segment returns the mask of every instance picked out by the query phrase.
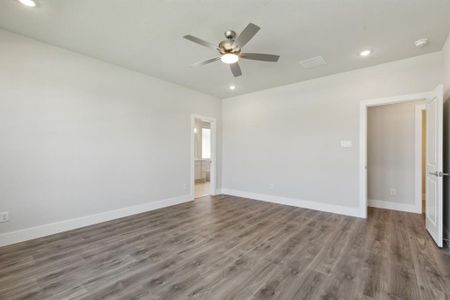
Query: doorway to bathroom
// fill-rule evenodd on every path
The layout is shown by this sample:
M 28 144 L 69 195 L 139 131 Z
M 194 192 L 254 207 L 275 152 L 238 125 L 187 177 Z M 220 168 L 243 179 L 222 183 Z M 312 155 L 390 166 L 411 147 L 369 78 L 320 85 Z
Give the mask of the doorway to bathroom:
M 193 182 L 194 198 L 199 198 L 210 195 L 213 195 L 215 190 L 215 120 L 211 118 L 197 116 L 193 116 L 193 127 L 192 131 L 193 135 Z

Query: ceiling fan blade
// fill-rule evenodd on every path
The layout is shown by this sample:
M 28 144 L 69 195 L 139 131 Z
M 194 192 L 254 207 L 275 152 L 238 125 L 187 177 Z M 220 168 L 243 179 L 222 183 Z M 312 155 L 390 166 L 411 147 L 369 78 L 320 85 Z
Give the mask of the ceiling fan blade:
M 242 53 L 240 56 L 241 58 L 246 59 L 262 61 L 271 62 L 277 62 L 280 56 L 276 55 L 269 54 L 255 53 Z
M 204 65 L 220 60 L 220 57 L 215 57 L 217 58 L 214 58 L 203 61 L 192 64 L 193 67 L 196 67 Z
M 247 26 L 235 40 L 234 43 L 235 44 L 242 48 L 245 44 L 247 44 L 260 29 L 261 28 L 252 23 L 249 23 Z
M 212 43 L 208 42 L 204 40 L 191 35 L 186 35 L 182 37 L 188 40 L 206 47 L 216 50 L 218 49 L 217 45 L 215 45 Z
M 234 77 L 237 77 L 242 75 L 241 69 L 238 63 L 233 63 L 235 64 L 230 64 L 230 65 L 231 73 L 232 71 Z

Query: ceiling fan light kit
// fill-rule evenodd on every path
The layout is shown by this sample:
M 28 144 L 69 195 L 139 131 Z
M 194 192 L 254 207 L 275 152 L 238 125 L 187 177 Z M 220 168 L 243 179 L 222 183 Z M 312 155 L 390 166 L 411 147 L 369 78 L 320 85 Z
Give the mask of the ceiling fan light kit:
M 231 53 L 226 53 L 221 56 L 221 61 L 227 64 L 233 64 L 238 62 L 239 58 L 239 56 L 235 54 Z
M 242 74 L 240 67 L 238 63 L 239 59 L 244 59 L 271 62 L 277 62 L 279 58 L 278 55 L 255 53 L 242 53 L 241 50 L 256 34 L 261 28 L 250 22 L 245 29 L 238 36 L 234 30 L 227 30 L 225 33 L 226 40 L 221 41 L 217 46 L 211 43 L 191 35 L 185 35 L 184 38 L 200 45 L 210 48 L 219 52 L 220 56 L 197 63 L 192 66 L 199 66 L 211 63 L 219 60 L 226 64 L 228 64 L 233 75 L 235 77 L 241 76 Z

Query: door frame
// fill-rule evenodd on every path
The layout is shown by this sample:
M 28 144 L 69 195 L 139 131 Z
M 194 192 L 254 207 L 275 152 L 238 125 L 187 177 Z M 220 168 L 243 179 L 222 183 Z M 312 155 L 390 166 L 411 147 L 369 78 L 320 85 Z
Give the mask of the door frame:
M 210 195 L 216 195 L 217 176 L 216 159 L 217 161 L 216 144 L 217 139 L 216 132 L 216 126 L 217 128 L 216 118 L 195 114 L 191 114 L 190 145 L 190 197 L 193 201 L 195 198 L 195 135 L 194 131 L 195 125 L 195 120 L 198 119 L 205 121 L 211 124 L 211 154 L 210 177 Z
M 415 147 L 414 151 L 415 161 L 414 165 L 415 173 L 415 212 L 421 214 L 422 214 L 423 189 L 422 180 L 422 163 L 423 155 L 422 151 L 423 143 L 427 141 L 422 141 L 422 135 L 423 123 L 422 112 L 426 110 L 426 103 L 421 104 L 417 104 L 415 107 Z
M 414 163 L 414 204 L 407 204 L 399 203 L 388 201 L 383 201 L 372 199 L 368 199 L 368 206 L 380 208 L 414 213 L 421 214 L 422 212 L 422 202 L 423 196 L 422 192 L 423 188 L 422 181 L 422 121 L 422 112 L 426 110 L 426 106 L 425 102 L 420 104 L 415 104 L 414 107 L 415 111 L 414 116 Z
M 423 100 L 427 99 L 433 95 L 433 90 L 428 92 L 420 93 L 380 98 L 364 100 L 360 102 L 360 132 L 359 155 L 360 159 L 359 164 L 359 208 L 360 212 L 359 215 L 363 218 L 367 218 L 368 199 L 367 188 L 367 112 L 369 107 L 387 105 Z

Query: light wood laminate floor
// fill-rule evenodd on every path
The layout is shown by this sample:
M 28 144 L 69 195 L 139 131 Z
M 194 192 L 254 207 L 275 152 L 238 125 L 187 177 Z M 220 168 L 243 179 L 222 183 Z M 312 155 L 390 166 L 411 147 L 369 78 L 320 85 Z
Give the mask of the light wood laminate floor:
M 199 198 L 210 194 L 210 183 L 208 180 L 207 182 L 201 183 L 199 183 L 195 184 L 195 198 Z
M 0 248 L 0 299 L 186 299 L 190 298 L 211 299 L 445 299 L 450 297 L 450 253 L 436 248 L 426 232 L 420 215 L 370 208 L 368 220 L 227 196 L 203 197 L 195 201 L 10 246 Z

